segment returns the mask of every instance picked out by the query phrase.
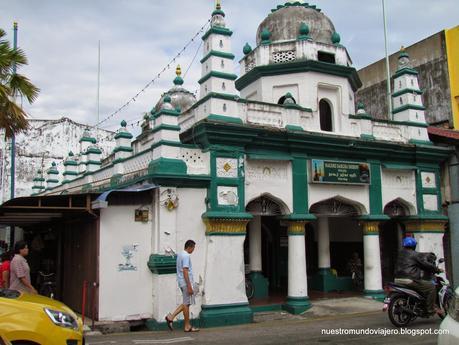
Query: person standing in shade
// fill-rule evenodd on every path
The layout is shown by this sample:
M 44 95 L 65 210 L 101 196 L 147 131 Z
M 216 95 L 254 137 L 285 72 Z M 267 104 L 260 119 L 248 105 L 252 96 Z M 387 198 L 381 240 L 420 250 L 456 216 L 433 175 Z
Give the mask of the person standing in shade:
M 172 332 L 173 328 L 173 321 L 178 314 L 182 312 L 184 316 L 184 332 L 197 332 L 199 329 L 192 327 L 190 323 L 189 310 L 190 305 L 195 303 L 194 300 L 194 294 L 193 287 L 194 283 L 192 266 L 190 257 L 195 248 L 195 243 L 192 239 L 185 242 L 184 250 L 177 255 L 176 269 L 177 271 L 177 281 L 183 296 L 183 303 L 177 307 L 175 311 L 171 314 L 169 313 L 165 318 L 168 327 Z
M 10 268 L 10 263 L 12 255 L 11 252 L 6 252 L 1 255 L 0 274 L 0 288 L 5 288 L 6 290 L 9 286 Z
M 9 288 L 11 289 L 33 294 L 37 294 L 37 290 L 32 286 L 30 276 L 30 269 L 26 259 L 25 258 L 28 254 L 29 250 L 28 246 L 25 241 L 20 241 L 16 242 L 14 249 L 15 254 L 10 264 L 10 284 Z

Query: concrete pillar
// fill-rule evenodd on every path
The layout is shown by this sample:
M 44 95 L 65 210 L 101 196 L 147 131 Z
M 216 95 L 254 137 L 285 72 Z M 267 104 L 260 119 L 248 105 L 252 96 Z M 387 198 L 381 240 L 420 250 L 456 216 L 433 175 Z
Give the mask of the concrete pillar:
M 293 314 L 299 314 L 310 308 L 311 305 L 309 300 L 307 283 L 306 260 L 305 233 L 305 221 L 290 221 L 288 227 L 288 293 L 287 302 L 283 308 Z
M 249 226 L 249 235 L 250 239 L 249 243 L 250 259 L 250 272 L 262 272 L 262 258 L 261 235 L 261 216 L 254 216 L 254 218 L 250 221 Z
M 364 251 L 364 296 L 380 300 L 384 298 L 384 293 L 382 285 L 382 277 L 380 253 L 379 230 L 379 222 L 375 221 L 368 221 L 363 223 L 363 231 L 364 239 L 363 237 Z
M 329 230 L 329 226 L 328 217 L 318 217 L 318 252 L 319 260 L 318 264 L 319 270 L 329 270 L 331 266 L 330 265 L 330 249 Z

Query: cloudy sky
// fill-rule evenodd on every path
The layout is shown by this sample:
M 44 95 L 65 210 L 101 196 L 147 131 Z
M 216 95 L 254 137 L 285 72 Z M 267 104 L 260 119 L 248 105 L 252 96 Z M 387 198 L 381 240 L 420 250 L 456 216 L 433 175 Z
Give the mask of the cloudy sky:
M 101 120 L 113 113 L 141 90 L 166 67 L 160 78 L 115 116 L 101 126 L 114 131 L 123 118 L 135 127 L 144 112 L 151 110 L 162 93 L 170 88 L 175 74 L 175 62 L 167 69 L 168 62 L 189 42 L 187 49 L 176 61 L 181 64 L 183 72 L 189 70 L 185 77 L 185 87 L 194 93 L 198 88 L 197 81 L 200 77 L 201 39 L 190 40 L 206 22 L 214 6 L 214 0 L 14 0 L 0 0 L 0 27 L 5 30 L 12 42 L 12 28 L 14 20 L 19 23 L 19 46 L 26 52 L 30 65 L 18 71 L 27 75 L 42 90 L 38 99 L 32 106 L 25 106 L 31 117 L 37 119 L 54 119 L 66 116 L 78 122 L 94 125 L 97 121 L 97 92 L 98 42 L 101 41 L 101 67 L 100 116 Z M 341 37 L 341 43 L 347 47 L 356 68 L 361 68 L 383 57 L 384 49 L 381 0 L 315 0 L 315 4 L 332 20 Z M 459 25 L 459 8 L 456 0 L 387 0 L 387 6 L 390 53 L 397 51 L 401 45 L 408 46 L 443 29 Z M 223 8 L 226 14 L 227 26 L 233 30 L 233 52 L 236 56 L 235 63 L 241 58 L 243 45 L 248 42 L 255 47 L 255 33 L 260 23 L 276 5 L 283 4 L 285 0 L 223 0 Z M 238 75 L 240 70 L 235 65 L 235 70 Z

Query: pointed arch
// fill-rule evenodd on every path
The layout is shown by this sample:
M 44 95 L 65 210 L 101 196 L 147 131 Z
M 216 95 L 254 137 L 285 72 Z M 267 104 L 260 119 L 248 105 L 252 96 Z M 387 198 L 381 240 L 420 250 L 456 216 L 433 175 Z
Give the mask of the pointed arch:
M 333 132 L 333 115 L 332 106 L 329 100 L 328 100 L 324 98 L 319 101 L 319 109 L 320 125 L 320 129 L 323 131 Z
M 311 206 L 309 212 L 313 214 L 324 215 L 331 217 L 353 216 L 357 216 L 362 215 L 367 213 L 365 206 L 359 202 L 349 199 L 339 195 L 334 196 L 334 197 L 317 202 Z
M 384 207 L 384 213 L 392 218 L 394 217 L 398 217 L 414 215 L 416 214 L 416 210 L 415 206 L 411 203 L 402 198 L 398 197 L 399 198 L 394 199 L 386 204 Z
M 263 193 L 258 196 L 251 199 L 246 205 L 246 211 L 255 215 L 286 215 L 291 213 L 286 203 L 279 198 L 269 193 Z

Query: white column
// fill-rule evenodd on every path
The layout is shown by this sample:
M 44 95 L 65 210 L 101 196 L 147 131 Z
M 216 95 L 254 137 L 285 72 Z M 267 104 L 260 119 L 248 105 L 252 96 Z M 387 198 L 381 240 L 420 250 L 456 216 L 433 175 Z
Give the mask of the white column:
M 249 226 L 249 241 L 250 263 L 250 272 L 262 272 L 262 259 L 261 236 L 261 216 L 254 216 L 254 218 L 250 221 Z
M 327 217 L 318 217 L 318 252 L 319 260 L 318 265 L 319 269 L 330 268 L 330 251 L 329 228 L 329 223 Z
M 300 222 L 296 222 L 289 225 L 288 248 L 288 297 L 308 297 L 307 288 L 306 258 L 306 256 L 304 229 L 305 224 Z
M 363 239 L 364 245 L 364 287 L 366 292 L 370 295 L 378 292 L 382 292 L 382 278 L 380 254 L 379 231 L 379 222 L 365 222 L 363 231 L 364 235 Z

